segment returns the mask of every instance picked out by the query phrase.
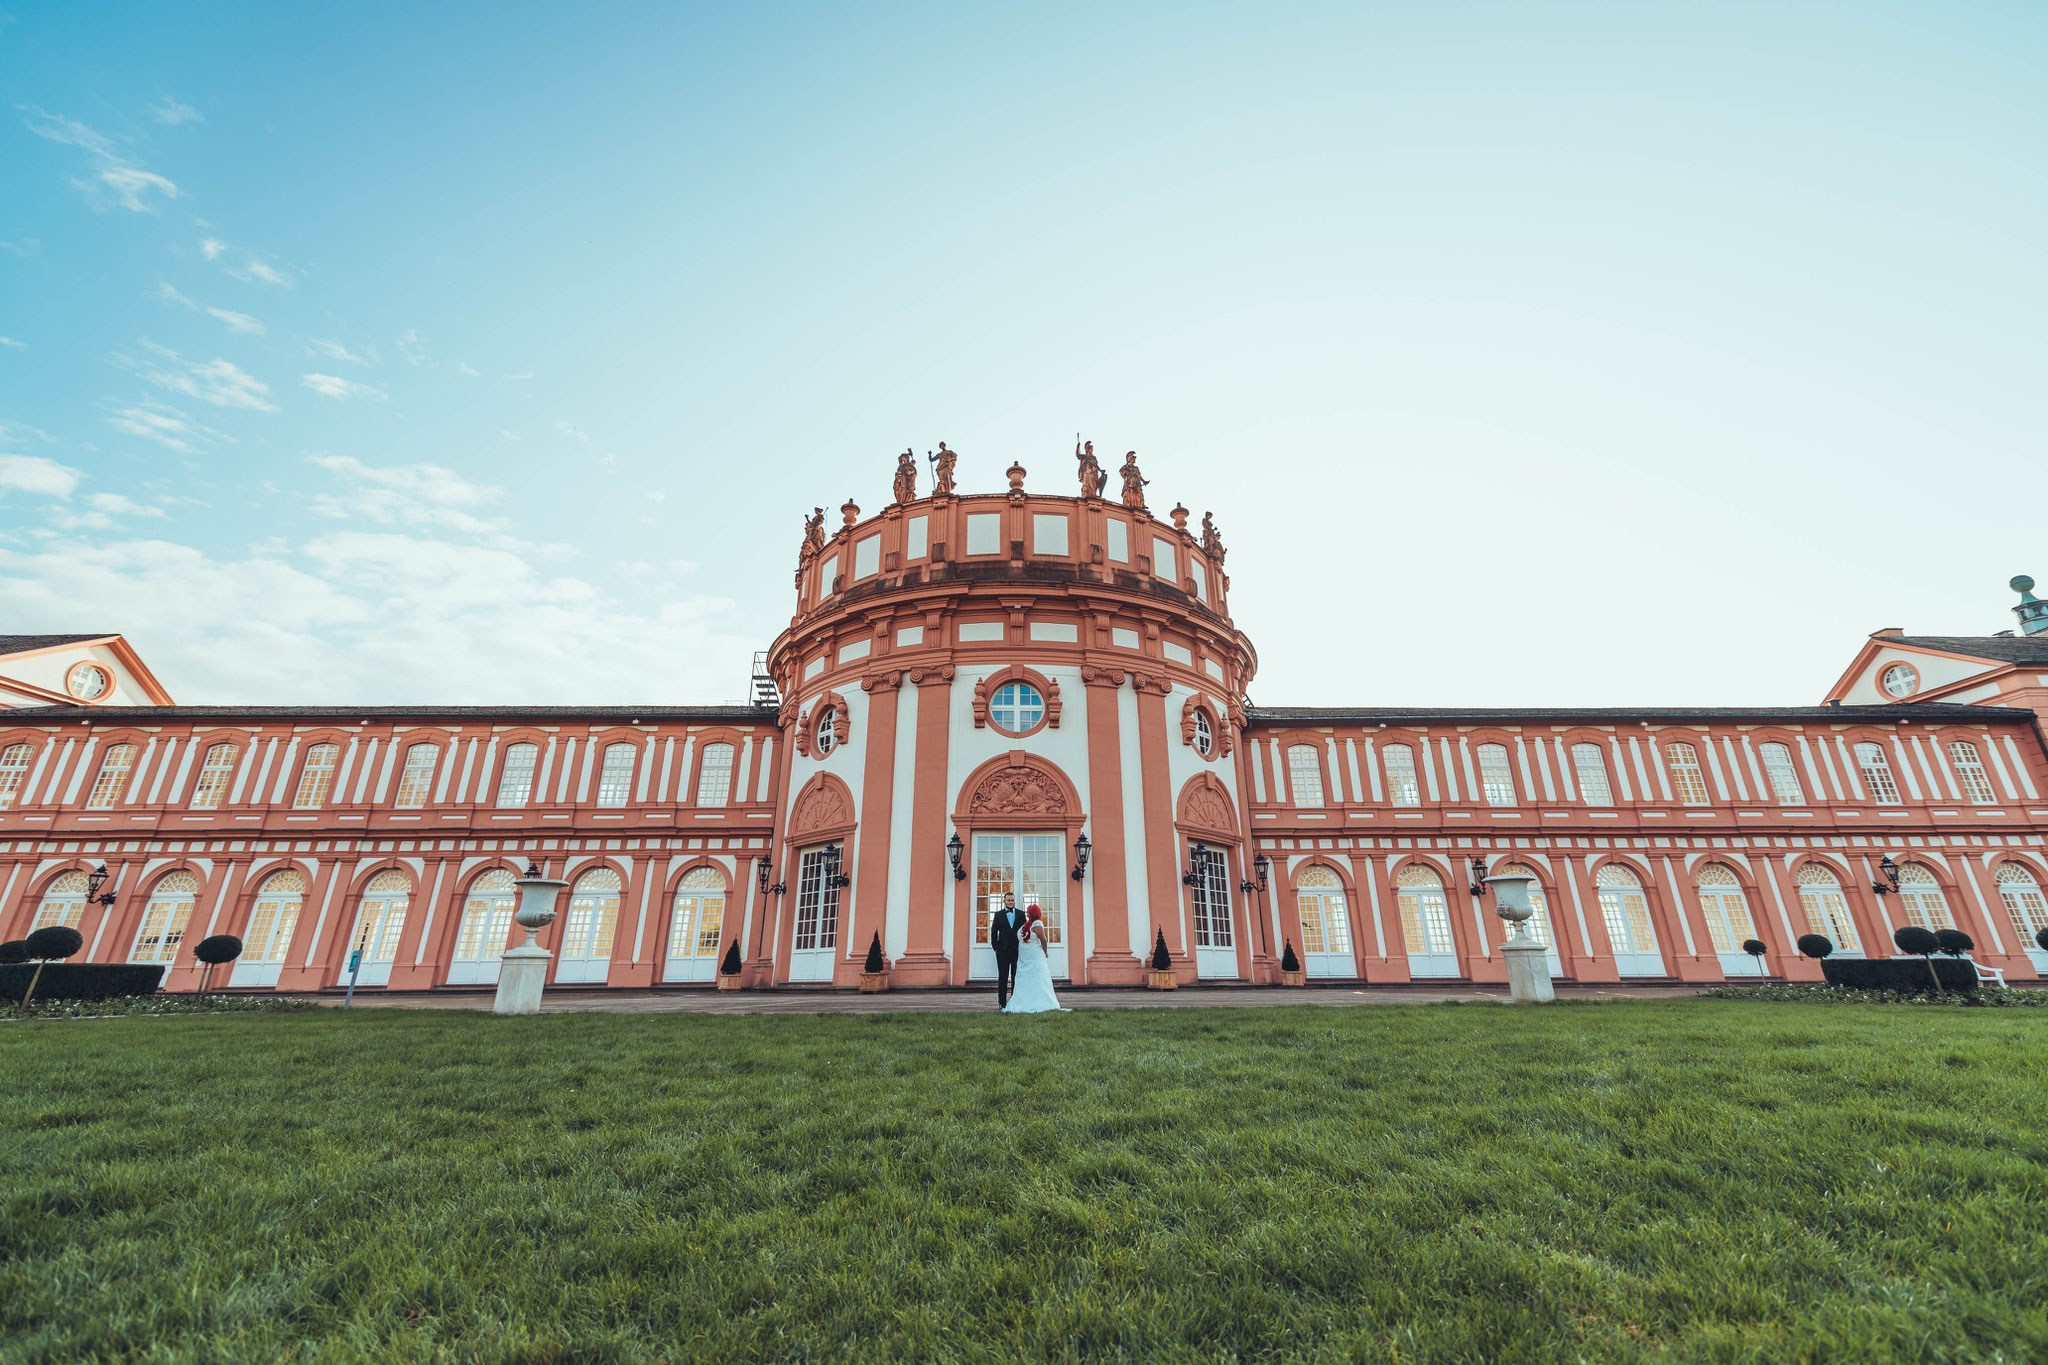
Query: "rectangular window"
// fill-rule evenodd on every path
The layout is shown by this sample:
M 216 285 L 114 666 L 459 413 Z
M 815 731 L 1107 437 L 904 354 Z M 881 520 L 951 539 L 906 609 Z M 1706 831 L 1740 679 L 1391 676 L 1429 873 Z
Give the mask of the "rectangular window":
M 627 805 L 635 757 L 634 745 L 622 742 L 609 745 L 605 748 L 595 804 L 605 807 L 617 807 Z
M 1224 855 L 1220 850 L 1202 849 L 1193 853 L 1192 859 L 1195 876 L 1193 916 L 1195 943 L 1198 948 L 1231 948 L 1234 941 Z
M 970 514 L 967 518 L 967 555 L 1000 554 L 1001 514 Z
M 854 552 L 854 579 L 857 581 L 873 575 L 879 571 L 879 535 L 874 535 L 857 542 Z
M 136 746 L 132 744 L 116 744 L 107 749 L 86 804 L 88 809 L 108 809 L 117 804 L 124 794 L 135 763 Z
M 1383 751 L 1384 766 L 1388 785 L 1389 799 L 1394 806 L 1414 807 L 1422 805 L 1413 749 L 1406 744 L 1389 744 Z
M 425 743 L 411 745 L 407 750 L 394 801 L 395 808 L 414 809 L 424 807 L 428 800 L 437 763 L 438 751 L 434 745 Z
M 918 516 L 909 519 L 906 525 L 906 532 L 904 558 L 908 561 L 925 557 L 928 552 L 928 517 Z
M 798 885 L 798 902 L 792 946 L 795 951 L 829 950 L 835 948 L 839 906 L 839 888 L 834 879 L 827 876 L 828 859 L 826 849 L 811 849 L 801 855 Z
M 1516 794 L 1506 746 L 1494 742 L 1477 746 L 1481 783 L 1486 801 L 1490 806 L 1512 806 L 1516 804 Z
M 1176 542 L 1160 537 L 1154 537 L 1154 573 L 1177 587 L 1180 582 L 1176 567 Z
M 1129 563 L 1129 529 L 1127 523 L 1117 518 L 1110 518 L 1107 522 L 1107 555 L 1110 560 L 1121 563 Z
M 1062 514 L 1040 514 L 1033 515 L 1033 554 L 1039 556 L 1066 556 L 1068 552 L 1068 517 Z
M 191 800 L 191 808 L 196 810 L 217 809 L 222 803 L 237 762 L 238 752 L 233 744 L 224 743 L 210 746 L 205 754 Z
M 1324 793 L 1317 747 L 1310 745 L 1294 745 L 1287 748 L 1287 763 L 1293 803 L 1298 807 L 1319 808 L 1324 805 Z
M 1675 742 L 1666 745 L 1664 753 L 1676 794 L 1683 804 L 1698 806 L 1710 805 L 1711 801 L 1696 749 L 1689 743 Z
M 1789 745 L 1776 742 L 1767 742 L 1760 747 L 1762 763 L 1777 801 L 1782 806 L 1796 806 L 1806 804 Z
M 1997 798 L 1975 744 L 1957 740 L 1949 745 L 1949 755 L 1966 800 L 1977 805 L 1993 804 Z
M 519 808 L 527 805 L 531 795 L 539 747 L 531 743 L 516 743 L 506 747 L 501 770 L 501 776 L 495 804 L 501 808 Z
M 1580 743 L 1572 746 L 1573 763 L 1582 799 L 1587 805 L 1613 806 L 1613 798 L 1599 744 Z
M 16 805 L 29 768 L 33 752 L 32 746 L 25 743 L 10 746 L 0 754 L 0 810 L 13 809 Z
M 715 743 L 706 746 L 703 752 L 695 803 L 700 806 L 719 807 L 728 804 L 732 781 L 735 747 L 729 743 Z
M 339 746 L 332 743 L 314 744 L 308 749 L 293 804 L 296 809 L 317 809 L 326 802 L 336 773 L 339 751 Z
M 1860 772 L 1874 802 L 1878 804 L 1900 804 L 1900 797 L 1885 755 L 1878 744 L 1868 741 L 1856 743 L 1853 748 Z

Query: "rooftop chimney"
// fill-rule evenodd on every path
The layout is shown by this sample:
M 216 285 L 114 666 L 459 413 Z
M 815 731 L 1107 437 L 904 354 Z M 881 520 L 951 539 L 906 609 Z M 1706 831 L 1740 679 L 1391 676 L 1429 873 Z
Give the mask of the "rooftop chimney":
M 1903 628 L 1895 627 L 1886 627 L 1873 632 L 1871 638 L 1903 636 L 1904 632 Z

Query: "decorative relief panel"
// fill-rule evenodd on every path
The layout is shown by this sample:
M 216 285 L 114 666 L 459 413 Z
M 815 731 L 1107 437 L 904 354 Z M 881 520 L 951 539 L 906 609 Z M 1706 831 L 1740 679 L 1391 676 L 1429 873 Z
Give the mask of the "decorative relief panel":
M 1021 764 L 1006 767 L 988 775 L 976 788 L 968 803 L 969 815 L 1024 815 L 1064 817 L 1068 811 L 1067 798 L 1058 781 L 1036 767 Z

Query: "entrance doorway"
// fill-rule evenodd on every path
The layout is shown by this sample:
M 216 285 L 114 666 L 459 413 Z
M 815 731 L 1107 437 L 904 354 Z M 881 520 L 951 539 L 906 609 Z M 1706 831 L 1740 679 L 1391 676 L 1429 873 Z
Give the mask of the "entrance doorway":
M 971 979 L 995 979 L 996 959 L 989 945 L 988 927 L 992 915 L 1001 908 L 1005 894 L 1014 893 L 1019 909 L 1038 904 L 1046 924 L 1051 973 L 1055 979 L 1069 979 L 1069 936 L 1065 925 L 1064 894 L 1067 878 L 1065 833 L 975 833 L 973 843 L 974 935 L 968 961 Z
M 834 845 L 802 851 L 799 862 L 798 887 L 789 979 L 794 982 L 832 981 L 836 963 L 841 892 L 837 882 L 838 850 Z

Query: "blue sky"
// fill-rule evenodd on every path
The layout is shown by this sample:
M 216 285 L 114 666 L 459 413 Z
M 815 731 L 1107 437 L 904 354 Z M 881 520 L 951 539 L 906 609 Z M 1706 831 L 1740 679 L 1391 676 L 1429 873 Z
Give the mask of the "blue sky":
M 182 701 L 713 701 L 741 695 L 749 655 L 786 624 L 801 514 L 814 504 L 881 506 L 897 450 L 956 447 L 965 487 L 994 489 L 1012 458 L 1064 490 L 1074 433 L 1141 456 L 1161 504 L 1213 510 L 1230 545 L 1234 608 L 1263 660 L 1251 696 L 1263 704 L 1765 704 L 1816 700 L 1871 629 L 1978 634 L 2009 627 L 2007 577 L 2048 571 L 2040 527 L 2048 302 L 2048 12 L 2035 5 L 1443 5 L 831 7 L 25 5 L 0 23 L 0 630 L 123 630 Z

